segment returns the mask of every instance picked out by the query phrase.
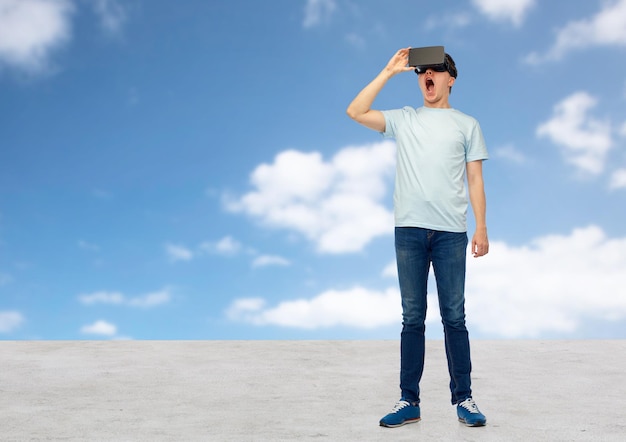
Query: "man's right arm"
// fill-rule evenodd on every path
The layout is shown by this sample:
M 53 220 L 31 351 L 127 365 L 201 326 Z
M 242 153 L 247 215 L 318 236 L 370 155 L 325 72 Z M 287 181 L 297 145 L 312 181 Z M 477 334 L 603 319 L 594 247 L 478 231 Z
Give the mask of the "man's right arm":
M 398 51 L 391 59 L 387 65 L 378 75 L 375 79 L 371 82 L 359 93 L 348 107 L 346 112 L 350 118 L 363 125 L 379 132 L 384 132 L 386 128 L 385 118 L 381 111 L 371 109 L 374 101 L 389 79 L 401 72 L 405 72 L 414 69 L 408 66 L 408 59 L 409 47 Z

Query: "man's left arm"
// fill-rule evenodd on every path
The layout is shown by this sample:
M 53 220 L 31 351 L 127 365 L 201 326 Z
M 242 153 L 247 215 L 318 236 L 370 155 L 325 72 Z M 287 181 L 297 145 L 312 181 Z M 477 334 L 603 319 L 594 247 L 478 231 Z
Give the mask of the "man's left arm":
M 482 169 L 482 160 L 468 162 L 466 165 L 468 188 L 470 201 L 475 218 L 476 228 L 471 245 L 471 250 L 474 257 L 478 257 L 486 255 L 489 250 L 489 243 L 487 234 L 486 217 L 486 201 Z

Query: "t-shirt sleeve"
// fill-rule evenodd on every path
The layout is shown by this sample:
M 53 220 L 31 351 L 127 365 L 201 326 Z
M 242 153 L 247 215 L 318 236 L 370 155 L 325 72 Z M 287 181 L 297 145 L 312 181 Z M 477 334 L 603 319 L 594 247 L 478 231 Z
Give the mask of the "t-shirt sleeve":
M 474 121 L 474 123 L 470 131 L 468 139 L 468 144 L 466 147 L 466 162 L 469 162 L 488 159 L 488 153 L 485 142 L 483 134 L 478 121 Z
M 385 138 L 393 138 L 396 136 L 398 124 L 402 119 L 402 109 L 395 109 L 393 110 L 387 110 L 381 111 L 385 119 L 385 131 L 381 132 L 382 136 Z

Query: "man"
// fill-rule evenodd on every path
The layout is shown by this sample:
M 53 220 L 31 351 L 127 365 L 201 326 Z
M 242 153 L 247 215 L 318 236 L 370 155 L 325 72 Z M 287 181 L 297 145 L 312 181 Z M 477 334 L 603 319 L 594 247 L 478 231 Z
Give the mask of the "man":
M 397 141 L 397 161 L 394 200 L 396 258 L 402 302 L 403 317 L 400 348 L 401 356 L 400 379 L 401 398 L 389 413 L 380 420 L 380 426 L 395 427 L 420 420 L 420 395 L 419 384 L 423 372 L 425 348 L 425 327 L 428 273 L 431 263 L 436 277 L 440 311 L 444 328 L 446 354 L 449 368 L 452 403 L 456 408 L 459 420 L 469 426 L 483 426 L 487 421 L 472 399 L 471 384 L 471 363 L 468 333 L 465 324 L 464 297 L 467 248 L 468 241 L 466 219 L 468 203 L 465 188 L 465 177 L 467 177 L 469 196 L 477 226 L 471 242 L 471 252 L 475 258 L 487 254 L 489 247 L 486 224 L 486 203 L 481 164 L 488 156 L 480 126 L 475 119 L 452 108 L 449 103 L 450 92 L 457 76 L 454 60 L 446 53 L 444 64 L 418 71 L 418 81 L 423 97 L 423 106 L 418 108 L 405 107 L 401 109 L 382 111 L 372 109 L 373 102 L 388 81 L 397 74 L 414 70 L 408 65 L 409 47 L 398 51 L 374 80 L 360 92 L 347 109 L 348 116 L 361 124 Z

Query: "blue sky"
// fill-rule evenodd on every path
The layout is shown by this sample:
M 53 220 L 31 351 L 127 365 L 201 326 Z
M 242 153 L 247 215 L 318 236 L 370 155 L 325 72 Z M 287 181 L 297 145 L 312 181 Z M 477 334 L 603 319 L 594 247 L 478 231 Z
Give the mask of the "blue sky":
M 344 113 L 348 104 L 400 47 L 443 45 L 456 61 L 460 73 L 451 95 L 451 105 L 479 119 L 491 154 L 485 165 L 490 255 L 469 261 L 466 296 L 469 331 L 473 338 L 626 338 L 626 0 L 446 0 L 437 2 L 320 0 L 241 1 L 83 0 L 0 0 L 0 339 L 395 339 L 400 331 L 400 303 L 394 267 L 392 201 L 395 144 L 351 121 Z M 422 105 L 415 74 L 395 76 L 374 103 L 380 109 Z M 441 338 L 433 283 L 426 336 Z

